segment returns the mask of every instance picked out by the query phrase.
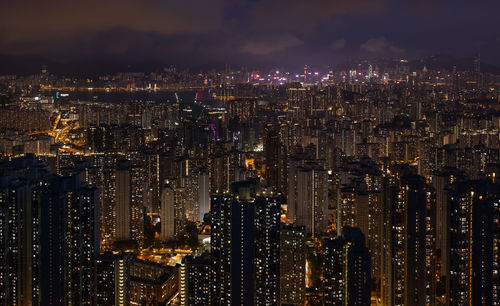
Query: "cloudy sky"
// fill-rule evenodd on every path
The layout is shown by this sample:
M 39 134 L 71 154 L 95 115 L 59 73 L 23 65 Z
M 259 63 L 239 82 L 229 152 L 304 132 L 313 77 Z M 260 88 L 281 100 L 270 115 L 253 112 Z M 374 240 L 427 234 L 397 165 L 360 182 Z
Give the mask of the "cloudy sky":
M 0 0 L 0 57 L 38 57 L 63 62 L 104 59 L 131 61 L 150 61 L 187 66 L 208 65 L 225 63 L 293 65 L 338 63 L 352 58 L 365 57 L 413 57 L 441 53 L 462 57 L 469 57 L 480 51 L 484 61 L 500 65 L 500 0 L 230 0 L 26 0 L 20 1 Z

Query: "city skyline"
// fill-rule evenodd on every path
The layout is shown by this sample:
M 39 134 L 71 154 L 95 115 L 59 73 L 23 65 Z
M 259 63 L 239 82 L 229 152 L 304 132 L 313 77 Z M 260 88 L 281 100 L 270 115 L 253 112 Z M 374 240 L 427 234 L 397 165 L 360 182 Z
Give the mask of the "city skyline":
M 500 29 L 496 17 L 500 4 L 492 1 L 300 0 L 197 0 L 25 1 L 2 2 L 0 13 L 0 301 L 1 305 L 192 306 L 310 306 L 333 305 L 366 306 L 411 306 L 500 305 Z

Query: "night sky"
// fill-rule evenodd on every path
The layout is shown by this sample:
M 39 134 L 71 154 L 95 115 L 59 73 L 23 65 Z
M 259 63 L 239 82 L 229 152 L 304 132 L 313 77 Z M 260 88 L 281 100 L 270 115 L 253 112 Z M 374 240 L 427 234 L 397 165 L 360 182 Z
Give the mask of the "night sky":
M 357 58 L 394 57 L 414 58 L 439 53 L 462 57 L 471 57 L 480 52 L 484 62 L 500 65 L 500 1 L 379 0 L 179 0 L 84 0 L 34 0 L 14 1 L 0 0 L 0 54 L 9 59 L 41 58 L 58 62 L 70 63 L 78 61 L 110 60 L 135 62 L 148 61 L 185 66 L 216 65 L 223 63 L 284 66 L 321 65 L 335 64 Z

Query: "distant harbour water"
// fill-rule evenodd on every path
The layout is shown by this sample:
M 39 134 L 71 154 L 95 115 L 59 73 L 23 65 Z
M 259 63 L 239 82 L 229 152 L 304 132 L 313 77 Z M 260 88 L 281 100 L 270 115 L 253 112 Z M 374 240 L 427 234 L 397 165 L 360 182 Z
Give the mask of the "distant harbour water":
M 154 91 L 142 90 L 132 91 L 128 90 L 112 91 L 95 91 L 91 90 L 73 91 L 44 90 L 42 95 L 51 96 L 55 98 L 65 98 L 74 101 L 88 101 L 110 103 L 118 103 L 138 101 L 146 102 L 147 101 L 152 101 L 158 103 L 172 103 L 176 102 L 178 97 L 180 102 L 188 103 L 190 102 L 194 102 L 200 92 L 195 90 L 189 91 L 178 91 L 180 92 L 163 90 Z M 207 89 L 201 93 L 202 98 L 208 96 Z

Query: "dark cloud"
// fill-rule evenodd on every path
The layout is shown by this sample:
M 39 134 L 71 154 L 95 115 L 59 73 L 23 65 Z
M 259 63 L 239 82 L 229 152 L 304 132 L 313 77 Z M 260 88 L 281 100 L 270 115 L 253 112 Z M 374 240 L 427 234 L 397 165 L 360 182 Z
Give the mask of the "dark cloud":
M 376 38 L 372 38 L 367 40 L 367 41 L 360 45 L 360 48 L 365 51 L 367 51 L 371 53 L 378 53 L 382 54 L 385 53 L 400 54 L 404 52 L 403 48 L 398 47 L 384 37 L 378 37 Z
M 205 1 L 201 0 L 176 1 L 168 0 L 163 1 L 153 0 L 108 0 L 104 1 L 96 0 L 67 0 L 63 1 L 51 0 L 26 0 L 22 1 L 5 1 L 0 12 L 0 31 L 4 31 L 8 35 L 2 39 L 8 41 L 40 40 L 56 38 L 63 38 L 91 31 L 103 31 L 111 29 L 128 29 L 138 31 L 148 31 L 171 34 L 178 33 L 188 34 L 197 33 L 204 33 L 220 29 L 223 24 L 224 1 L 220 0 Z
M 345 39 L 341 38 L 333 41 L 329 44 L 329 48 L 333 50 L 338 50 L 343 49 L 346 45 L 347 43 Z
M 189 66 L 204 63 L 208 66 L 213 63 L 228 62 L 247 64 L 274 63 L 281 65 L 291 64 L 301 66 L 306 63 L 322 63 L 326 65 L 348 58 L 382 56 L 418 56 L 441 52 L 467 57 L 480 51 L 484 60 L 500 63 L 498 38 L 500 34 L 496 13 L 500 7 L 500 1 L 404 0 L 188 0 L 181 1 L 165 0 L 34 0 L 12 1 L 0 0 L 0 55 L 30 55 L 68 62 L 79 59 L 114 58 L 128 61 L 148 59 L 171 64 L 182 63 Z
M 425 15 L 442 13 L 446 8 L 447 4 L 445 0 L 409 0 L 407 4 L 406 3 L 406 8 L 410 13 L 418 15 Z
M 281 0 L 262 0 L 256 2 L 249 7 L 250 24 L 257 28 L 265 28 L 272 31 L 277 29 L 294 30 L 306 30 L 314 27 L 323 22 L 349 15 L 360 16 L 382 12 L 388 0 L 373 0 L 369 1 L 361 0 L 289 0 L 285 1 Z
M 272 53 L 277 52 L 283 51 L 289 48 L 297 46 L 304 43 L 296 37 L 291 35 L 284 35 L 282 36 L 274 37 L 270 37 L 266 39 L 251 40 L 245 43 L 242 48 L 241 51 L 246 53 L 250 53 L 256 55 L 267 55 Z

